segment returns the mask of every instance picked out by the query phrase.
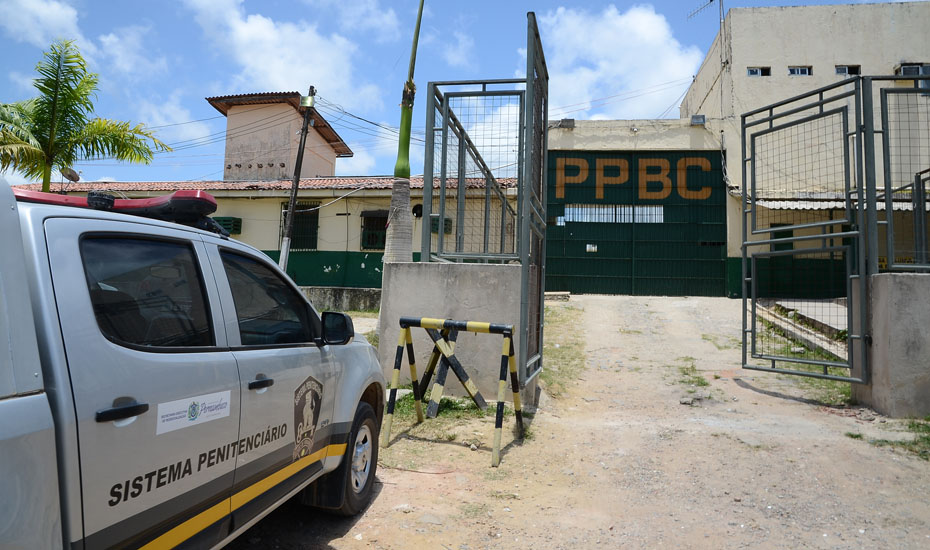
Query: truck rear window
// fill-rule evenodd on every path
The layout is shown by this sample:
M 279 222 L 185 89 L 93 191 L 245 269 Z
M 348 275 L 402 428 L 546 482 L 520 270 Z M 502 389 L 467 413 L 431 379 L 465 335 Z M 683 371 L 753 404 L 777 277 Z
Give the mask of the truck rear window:
M 200 274 L 192 248 L 188 244 L 155 240 L 111 237 L 89 237 L 81 240 L 81 253 L 90 296 L 98 326 L 106 337 L 116 342 L 151 347 L 188 347 L 213 346 L 215 341 L 211 328 Z

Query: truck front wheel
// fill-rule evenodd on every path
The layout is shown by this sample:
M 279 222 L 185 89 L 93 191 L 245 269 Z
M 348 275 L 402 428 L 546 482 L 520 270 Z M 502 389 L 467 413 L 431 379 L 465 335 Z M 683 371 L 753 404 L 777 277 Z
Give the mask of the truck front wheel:
M 379 429 L 374 411 L 368 403 L 362 401 L 357 408 L 344 459 L 346 461 L 345 480 L 346 485 L 344 502 L 338 512 L 343 515 L 349 516 L 357 514 L 367 507 L 372 499 L 374 482 L 377 465 L 378 451 Z

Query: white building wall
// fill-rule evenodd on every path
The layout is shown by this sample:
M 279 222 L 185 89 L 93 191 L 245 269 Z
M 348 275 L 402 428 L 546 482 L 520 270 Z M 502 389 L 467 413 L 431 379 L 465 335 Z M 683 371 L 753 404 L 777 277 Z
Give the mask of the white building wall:
M 684 119 L 694 114 L 705 114 L 708 128 L 719 137 L 727 151 L 727 182 L 740 187 L 742 179 L 740 114 L 843 80 L 845 76 L 836 74 L 836 65 L 858 65 L 862 75 L 891 75 L 903 63 L 930 63 L 930 2 L 893 3 L 751 8 L 731 8 L 726 16 L 723 35 L 724 55 L 721 60 L 719 34 L 681 104 L 680 113 Z M 727 207 L 728 257 L 741 255 L 741 210 L 738 198 L 731 198 Z M 813 70 L 810 76 L 789 76 L 789 66 L 808 66 Z M 748 67 L 769 67 L 771 76 L 747 76 Z
M 230 107 L 227 116 L 227 134 L 224 164 L 224 180 L 230 181 L 255 180 L 285 180 L 293 178 L 303 119 L 302 115 L 288 103 L 258 105 L 238 105 Z M 311 127 L 308 132 L 300 176 L 306 178 L 333 176 L 336 156 L 332 147 Z
M 367 252 L 361 248 L 362 212 L 372 210 L 390 210 L 391 189 L 368 190 L 340 199 L 350 190 L 342 189 L 302 190 L 297 199 L 320 204 L 317 250 L 330 251 Z M 242 233 L 232 237 L 262 250 L 278 250 L 280 246 L 281 213 L 288 200 L 289 194 L 281 191 L 260 191 L 211 191 L 217 201 L 218 207 L 214 217 L 237 217 L 242 219 Z M 483 242 L 484 191 L 472 189 L 468 192 L 469 199 L 466 203 L 466 217 L 468 221 L 465 244 L 467 250 L 479 250 Z M 423 219 L 414 217 L 412 252 L 420 252 Z M 454 193 L 448 197 L 446 217 L 455 219 Z M 411 208 L 422 202 L 421 190 L 415 188 L 411 193 Z M 499 243 L 500 237 L 499 223 L 491 226 L 491 243 Z M 455 246 L 455 232 L 445 235 L 447 249 Z M 508 199 L 512 208 L 516 209 L 516 193 L 508 192 Z M 434 199 L 432 209 L 435 214 L 439 211 L 439 199 Z M 432 234 L 435 247 L 436 234 Z M 379 254 L 383 250 L 371 250 Z M 510 232 L 514 230 L 510 223 Z

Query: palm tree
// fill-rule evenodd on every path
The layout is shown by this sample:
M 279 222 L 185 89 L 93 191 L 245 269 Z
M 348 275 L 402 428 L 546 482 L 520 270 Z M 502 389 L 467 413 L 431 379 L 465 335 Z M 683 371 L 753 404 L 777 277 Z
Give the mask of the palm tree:
M 70 168 L 77 160 L 106 157 L 137 163 L 150 163 L 155 151 L 170 151 L 169 147 L 159 140 L 141 124 L 133 126 L 127 122 L 92 117 L 94 109 L 93 101 L 98 83 L 98 74 L 88 72 L 85 60 L 71 40 L 53 43 L 36 67 L 38 77 L 34 81 L 34 85 L 40 93 L 38 97 L 24 101 L 0 105 L 0 171 L 11 169 L 35 179 L 42 178 L 44 192 L 49 190 L 52 169 Z
M 415 87 L 413 79 L 419 31 L 424 1 L 420 0 L 408 72 L 408 78 L 404 85 L 401 106 L 401 119 L 399 135 L 398 155 L 394 170 L 394 178 L 383 262 L 387 263 L 394 262 L 412 262 L 412 238 L 413 224 L 410 209 L 410 173 L 409 152 L 413 106 L 415 93 Z M 424 181 L 424 200 L 426 200 L 426 183 Z M 429 249 L 420 253 L 429 255 Z

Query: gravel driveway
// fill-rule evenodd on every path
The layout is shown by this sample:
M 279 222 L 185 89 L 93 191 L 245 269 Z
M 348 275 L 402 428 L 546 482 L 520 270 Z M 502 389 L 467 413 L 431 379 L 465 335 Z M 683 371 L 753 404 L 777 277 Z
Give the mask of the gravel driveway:
M 440 435 L 395 425 L 396 440 L 382 452 L 377 500 L 362 516 L 348 520 L 310 512 L 292 503 L 268 517 L 234 543 L 232 548 L 356 548 L 464 550 L 530 548 L 540 549 L 617 548 L 930 548 L 930 463 L 910 455 L 867 443 L 867 438 L 905 438 L 901 422 L 884 419 L 864 409 L 835 409 L 811 400 L 796 378 L 740 370 L 740 301 L 718 298 L 573 296 L 569 302 L 546 304 L 552 308 L 579 308 L 585 337 L 585 369 L 558 399 L 544 399 L 531 424 L 532 438 L 520 445 L 505 428 L 505 451 L 500 469 L 489 469 L 493 417 L 471 420 Z M 846 434 L 864 434 L 861 441 Z

